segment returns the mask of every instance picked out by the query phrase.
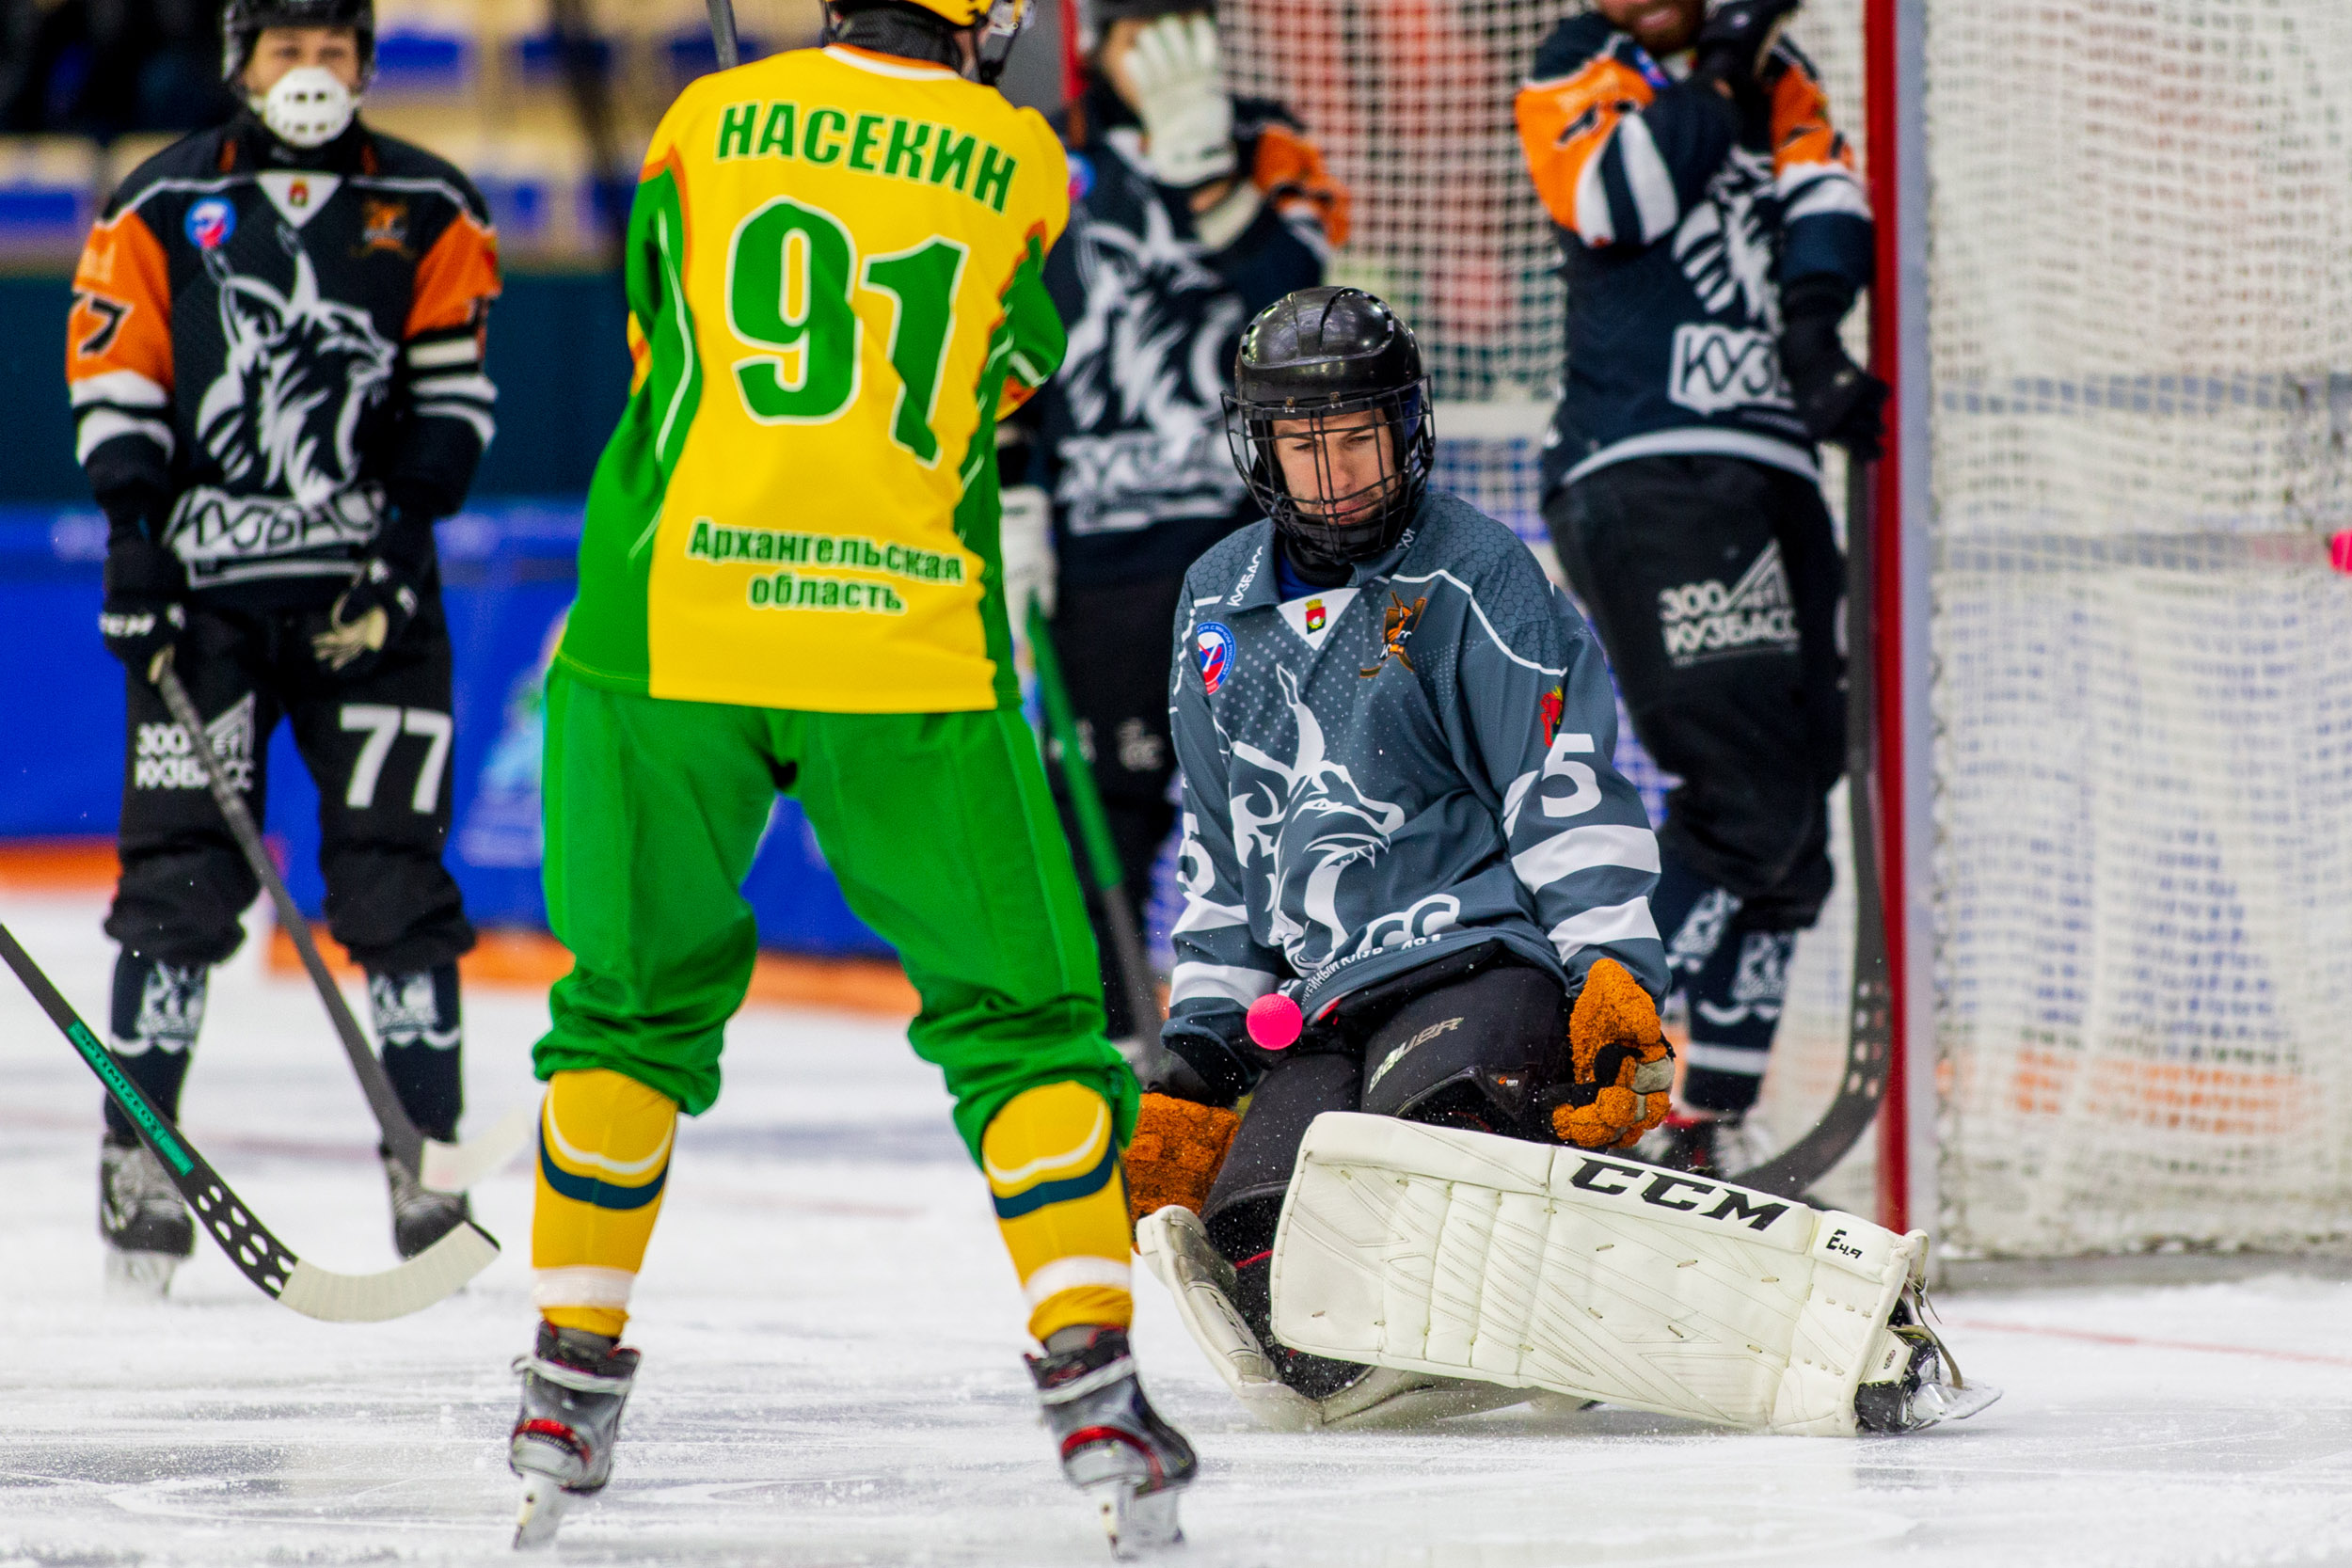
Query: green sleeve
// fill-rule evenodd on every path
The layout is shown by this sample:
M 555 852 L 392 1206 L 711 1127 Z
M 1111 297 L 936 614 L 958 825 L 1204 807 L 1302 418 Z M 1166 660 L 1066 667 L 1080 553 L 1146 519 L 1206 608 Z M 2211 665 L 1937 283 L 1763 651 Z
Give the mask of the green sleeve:
M 644 691 L 649 672 L 645 607 L 652 537 L 675 467 L 698 406 L 703 379 L 692 318 L 684 292 L 688 243 L 680 168 L 671 160 L 641 182 L 633 204 L 624 255 L 624 282 L 629 311 L 643 338 L 643 372 L 592 479 L 580 560 L 580 592 L 561 652 L 565 662 L 584 676 L 611 689 Z

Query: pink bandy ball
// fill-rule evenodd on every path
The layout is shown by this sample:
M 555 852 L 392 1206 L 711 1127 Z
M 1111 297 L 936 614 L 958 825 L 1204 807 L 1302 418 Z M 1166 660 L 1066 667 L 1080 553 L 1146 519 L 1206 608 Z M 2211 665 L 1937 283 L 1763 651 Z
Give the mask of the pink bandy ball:
M 1248 1008 L 1246 1023 L 1249 1036 L 1260 1047 L 1269 1050 L 1284 1050 L 1297 1040 L 1303 1029 L 1303 1014 L 1295 1000 L 1279 992 L 1272 992 L 1259 998 Z

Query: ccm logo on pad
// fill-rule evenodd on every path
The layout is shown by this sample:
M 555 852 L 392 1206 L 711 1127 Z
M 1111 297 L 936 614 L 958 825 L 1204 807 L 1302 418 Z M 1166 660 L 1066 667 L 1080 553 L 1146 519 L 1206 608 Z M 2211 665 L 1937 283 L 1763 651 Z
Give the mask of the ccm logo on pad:
M 1763 1230 L 1791 1207 L 1788 1203 L 1775 1201 L 1752 1206 L 1748 1193 L 1651 1167 L 1628 1165 L 1588 1157 L 1571 1179 L 1572 1187 L 1612 1196 L 1636 1196 L 1645 1204 L 1679 1212 L 1697 1212 L 1709 1197 L 1720 1194 L 1720 1201 L 1699 1217 L 1745 1224 L 1752 1229 Z

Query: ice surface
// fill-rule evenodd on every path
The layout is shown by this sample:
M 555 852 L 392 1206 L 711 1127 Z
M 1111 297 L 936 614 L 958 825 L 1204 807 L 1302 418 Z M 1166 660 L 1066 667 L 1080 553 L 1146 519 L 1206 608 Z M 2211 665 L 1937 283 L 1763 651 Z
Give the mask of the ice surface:
M 1963 1366 L 2010 1392 L 1973 1422 L 1908 1438 L 1849 1442 L 1738 1436 L 1624 1412 L 1544 1417 L 1523 1410 L 1407 1433 L 1295 1436 L 1251 1430 L 1178 1328 L 1155 1283 L 1141 1282 L 1138 1345 L 1151 1388 L 1204 1453 L 1175 1568 L 1333 1563 L 1375 1568 L 1544 1568 L 1552 1564 L 2221 1564 L 2352 1560 L 2352 1287 L 2283 1279 L 2185 1288 L 1948 1296 L 1942 1311 Z M 978 1181 L 947 1127 L 944 1094 L 886 1023 L 759 1008 L 732 1030 L 726 1097 L 683 1132 L 630 1337 L 646 1354 L 612 1488 L 566 1523 L 560 1560 L 601 1564 L 1104 1564 L 1108 1559 L 1089 1513 L 1057 1478 L 1019 1364 L 1022 1309 Z M 515 1395 L 506 1364 L 528 1339 L 528 1180 L 519 1164 L 478 1191 L 481 1218 L 510 1250 L 461 1297 L 391 1325 L 321 1325 L 270 1304 L 207 1248 L 158 1308 L 108 1304 L 93 1227 L 97 1086 L 11 981 L 0 980 L 0 1565 L 496 1562 L 505 1552 L 516 1490 L 501 1458 Z M 183 1112 L 189 1133 L 289 1244 L 329 1268 L 379 1269 L 393 1260 L 370 1122 L 316 1002 L 301 980 L 266 977 L 248 955 L 220 973 Z M 468 996 L 469 1106 L 480 1119 L 532 1096 L 526 1048 L 546 1016 L 541 997 L 479 989 Z M 93 898 L 0 900 L 4 917 L 98 1025 L 111 960 Z

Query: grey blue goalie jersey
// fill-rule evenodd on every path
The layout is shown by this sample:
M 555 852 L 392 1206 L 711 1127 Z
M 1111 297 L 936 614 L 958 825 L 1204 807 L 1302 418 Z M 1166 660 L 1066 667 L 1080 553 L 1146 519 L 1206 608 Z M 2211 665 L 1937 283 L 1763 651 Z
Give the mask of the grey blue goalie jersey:
M 1168 1044 L 1182 1055 L 1232 1058 L 1249 1002 L 1284 985 L 1312 1021 L 1345 995 L 1467 944 L 1499 939 L 1577 990 L 1595 959 L 1614 957 L 1654 995 L 1666 982 L 1663 950 L 1647 904 L 1661 862 L 1636 789 L 1614 769 L 1615 705 L 1599 646 L 1510 531 L 1452 496 L 1431 496 L 1393 550 L 1355 569 L 1346 586 L 1282 602 L 1271 524 L 1263 520 L 1224 539 L 1190 568 L 1178 614 L 1171 722 L 1184 780 L 1183 912 L 1177 924 Z

